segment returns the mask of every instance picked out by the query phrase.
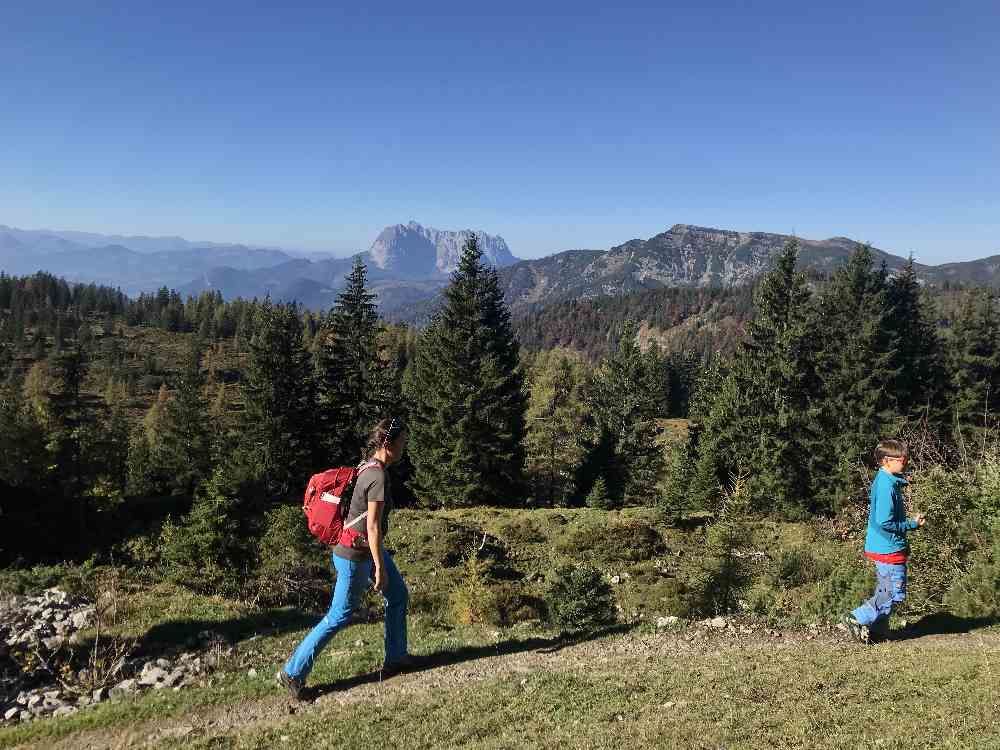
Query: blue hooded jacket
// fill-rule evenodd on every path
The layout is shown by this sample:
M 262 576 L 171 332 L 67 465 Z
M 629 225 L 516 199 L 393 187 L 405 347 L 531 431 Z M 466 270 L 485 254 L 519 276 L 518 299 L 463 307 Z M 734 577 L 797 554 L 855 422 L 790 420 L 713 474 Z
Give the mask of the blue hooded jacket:
M 870 510 L 864 551 L 880 554 L 888 554 L 908 551 L 907 532 L 918 527 L 916 520 L 907 520 L 901 488 L 907 484 L 906 480 L 891 473 L 884 468 L 880 468 L 872 484 L 870 492 Z

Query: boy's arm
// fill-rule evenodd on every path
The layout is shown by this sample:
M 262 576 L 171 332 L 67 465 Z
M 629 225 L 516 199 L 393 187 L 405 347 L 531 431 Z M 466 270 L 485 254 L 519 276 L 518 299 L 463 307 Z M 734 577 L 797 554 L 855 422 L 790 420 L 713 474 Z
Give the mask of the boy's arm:
M 907 519 L 898 522 L 893 520 L 894 493 L 892 484 L 879 484 L 876 495 L 875 521 L 879 527 L 890 533 L 903 534 L 918 527 L 918 521 Z

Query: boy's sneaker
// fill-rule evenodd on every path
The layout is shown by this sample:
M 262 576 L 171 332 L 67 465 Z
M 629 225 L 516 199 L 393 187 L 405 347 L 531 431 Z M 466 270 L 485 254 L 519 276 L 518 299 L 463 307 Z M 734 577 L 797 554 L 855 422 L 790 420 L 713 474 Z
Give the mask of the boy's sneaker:
M 854 641 L 860 644 L 867 644 L 869 641 L 869 629 L 857 621 L 853 615 L 849 614 L 843 617 L 841 621 Z
M 288 675 L 284 668 L 280 668 L 276 675 L 276 679 L 279 684 L 286 689 L 293 698 L 297 700 L 301 700 L 304 686 L 302 681 Z

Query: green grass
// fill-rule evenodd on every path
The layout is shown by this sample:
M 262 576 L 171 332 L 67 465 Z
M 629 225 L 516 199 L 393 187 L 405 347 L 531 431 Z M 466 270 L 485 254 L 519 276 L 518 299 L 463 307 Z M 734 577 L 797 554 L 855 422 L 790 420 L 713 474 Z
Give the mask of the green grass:
M 1000 730 L 997 726 L 1000 655 L 995 637 L 988 649 L 935 645 L 893 644 L 870 650 L 805 643 L 785 649 L 753 648 L 608 665 L 498 679 L 442 691 L 428 690 L 414 697 L 392 695 L 346 707 L 330 707 L 304 718 L 292 718 L 262 730 L 183 743 L 187 748 L 299 748 L 356 744 L 388 747 L 577 748 L 632 747 L 751 748 L 790 747 L 815 748 L 870 747 L 898 748 L 1000 747 Z

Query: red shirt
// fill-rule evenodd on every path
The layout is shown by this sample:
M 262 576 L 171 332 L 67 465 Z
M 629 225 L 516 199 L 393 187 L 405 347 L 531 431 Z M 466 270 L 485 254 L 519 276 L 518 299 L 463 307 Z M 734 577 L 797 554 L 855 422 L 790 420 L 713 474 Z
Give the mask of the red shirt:
M 864 551 L 864 556 L 869 559 L 886 564 L 905 564 L 908 560 L 908 552 L 902 551 L 886 554 L 882 554 L 868 551 Z

